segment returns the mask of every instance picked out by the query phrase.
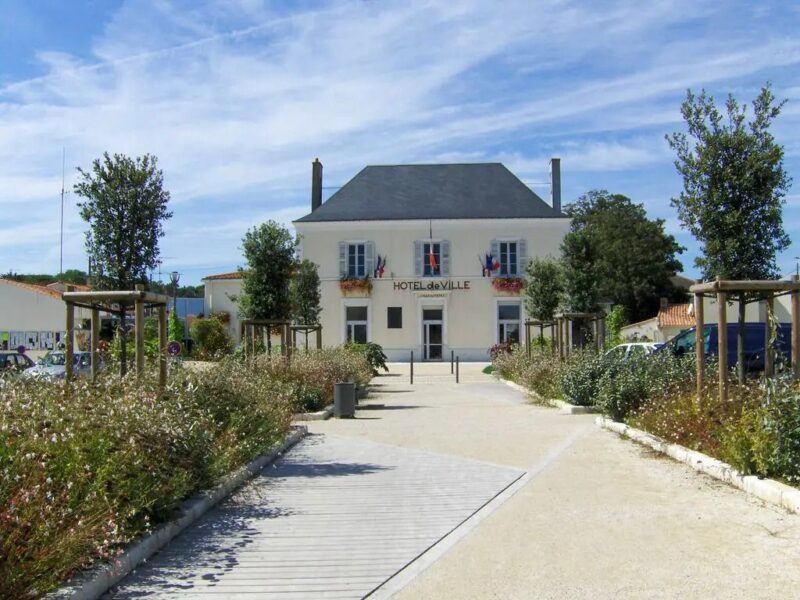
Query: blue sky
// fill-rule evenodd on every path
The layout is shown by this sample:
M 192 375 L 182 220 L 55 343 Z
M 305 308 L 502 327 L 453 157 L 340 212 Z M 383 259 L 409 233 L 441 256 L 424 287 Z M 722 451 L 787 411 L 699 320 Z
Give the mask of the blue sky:
M 325 167 L 325 187 L 343 184 L 366 164 L 426 162 L 502 161 L 546 199 L 548 157 L 561 156 L 565 203 L 594 187 L 624 194 L 639 202 L 688 248 L 682 258 L 686 273 L 695 277 L 696 242 L 681 229 L 669 201 L 681 188 L 664 135 L 681 128 L 679 107 L 687 88 L 705 88 L 721 101 L 729 93 L 748 103 L 767 80 L 772 82 L 776 95 L 789 101 L 773 132 L 786 149 L 786 167 L 797 182 L 787 198 L 784 220 L 794 245 L 779 258 L 782 271 L 792 272 L 800 249 L 800 10 L 794 2 L 683 1 L 619 2 L 428 0 L 323 2 L 248 0 L 171 1 L 167 0 L 0 0 L 0 272 L 58 272 L 61 148 L 67 152 L 67 189 L 71 189 L 77 165 L 85 168 L 104 151 L 158 155 L 172 199 L 173 215 L 161 244 L 165 272 L 178 269 L 188 284 L 241 264 L 240 242 L 246 228 L 270 218 L 287 223 L 309 211 L 310 161 L 319 156 Z M 65 268 L 84 268 L 83 231 L 74 195 L 68 194 L 65 221 Z

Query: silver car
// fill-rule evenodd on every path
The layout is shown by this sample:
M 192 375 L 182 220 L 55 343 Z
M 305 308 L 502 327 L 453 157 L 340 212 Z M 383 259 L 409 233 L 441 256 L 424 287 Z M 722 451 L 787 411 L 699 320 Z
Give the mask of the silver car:
M 609 350 L 605 354 L 606 357 L 611 359 L 626 360 L 630 360 L 644 357 L 654 353 L 658 349 L 664 345 L 663 343 L 645 342 L 633 342 L 621 344 Z
M 66 354 L 62 351 L 54 351 L 48 353 L 45 357 L 39 360 L 35 366 L 30 368 L 23 372 L 23 376 L 29 378 L 37 378 L 60 379 L 65 378 L 66 374 Z M 91 352 L 75 352 L 73 355 L 73 371 L 78 376 L 85 376 L 91 373 Z

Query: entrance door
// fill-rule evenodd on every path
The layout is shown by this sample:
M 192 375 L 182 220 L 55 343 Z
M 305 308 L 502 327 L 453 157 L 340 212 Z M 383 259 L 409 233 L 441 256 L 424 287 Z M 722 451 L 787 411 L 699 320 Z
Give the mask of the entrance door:
M 423 309 L 423 340 L 424 360 L 431 361 L 438 361 L 443 359 L 443 313 L 442 309 Z

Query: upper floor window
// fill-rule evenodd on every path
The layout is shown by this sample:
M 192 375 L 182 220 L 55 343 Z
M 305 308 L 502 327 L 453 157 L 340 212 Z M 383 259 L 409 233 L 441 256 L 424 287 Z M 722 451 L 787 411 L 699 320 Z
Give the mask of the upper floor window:
M 416 277 L 446 277 L 450 276 L 450 241 L 418 240 L 414 242 L 414 273 Z
M 347 273 L 349 277 L 366 277 L 366 245 L 362 243 L 358 244 L 348 244 Z
M 527 241 L 523 239 L 515 240 L 493 240 L 491 246 L 491 254 L 499 266 L 492 274 L 496 276 L 508 277 L 509 276 L 523 276 L 527 261 Z
M 518 242 L 500 242 L 499 247 L 500 275 L 515 275 L 519 273 L 518 254 Z
M 373 242 L 365 241 L 357 242 L 339 242 L 339 261 L 340 277 L 364 278 L 372 275 L 374 256 L 374 246 Z
M 425 242 L 423 245 L 423 261 L 424 267 L 423 272 L 423 276 L 428 277 L 437 276 L 441 276 L 441 243 L 435 243 Z

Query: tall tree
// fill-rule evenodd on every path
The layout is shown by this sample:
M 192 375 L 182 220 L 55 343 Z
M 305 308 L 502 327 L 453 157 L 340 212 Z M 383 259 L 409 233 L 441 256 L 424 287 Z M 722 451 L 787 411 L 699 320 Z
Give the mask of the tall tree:
M 543 258 L 535 257 L 529 261 L 526 267 L 525 302 L 526 312 L 532 319 L 544 322 L 552 320 L 561 301 L 563 292 L 562 269 L 559 261 L 551 257 Z M 543 340 L 543 326 L 540 322 L 540 340 Z
M 784 150 L 769 131 L 773 121 L 778 117 L 785 102 L 777 102 L 768 83 L 752 103 L 753 118 L 747 122 L 747 106 L 739 104 L 731 94 L 727 98 L 724 115 L 716 106 L 714 99 L 703 90 L 698 97 L 689 90 L 680 108 L 688 130 L 665 136 L 677 156 L 675 165 L 683 180 L 683 191 L 671 201 L 683 226 L 689 230 L 700 243 L 703 255 L 695 260 L 705 279 L 771 279 L 779 276 L 776 259 L 778 254 L 789 246 L 790 240 L 783 227 L 782 209 L 791 181 L 783 166 Z M 744 326 L 747 295 L 738 296 L 738 374 L 740 382 L 744 380 Z
M 290 285 L 290 298 L 292 309 L 292 318 L 297 324 L 314 325 L 318 323 L 321 309 L 320 304 L 320 281 L 317 265 L 310 260 L 304 259 L 297 264 Z
M 135 158 L 117 154 L 104 153 L 103 158 L 94 160 L 91 171 L 78 170 L 80 176 L 73 191 L 85 201 L 79 203 L 81 217 L 90 225 L 86 235 L 86 251 L 96 271 L 93 275 L 93 284 L 98 289 L 131 290 L 136 283 L 144 283 L 147 279 L 147 272 L 157 267 L 159 255 L 159 239 L 164 236 L 163 223 L 173 215 L 167 208 L 170 196 L 163 186 L 163 174 L 157 167 L 157 158 L 148 154 Z M 120 311 L 120 329 L 122 354 L 121 369 L 123 375 L 126 370 L 125 316 L 126 308 L 123 304 Z
M 243 271 L 242 291 L 237 300 L 239 311 L 246 319 L 288 319 L 291 315 L 291 304 L 289 292 L 289 284 L 293 272 L 295 260 L 294 256 L 297 243 L 286 228 L 273 221 L 269 221 L 246 232 L 242 248 L 248 266 Z
M 627 315 L 634 321 L 652 316 L 658 308 L 660 296 L 674 298 L 680 295 L 669 279 L 683 267 L 676 256 L 684 250 L 672 236 L 665 233 L 663 219 L 649 219 L 643 206 L 620 194 L 612 194 L 604 190 L 592 190 L 567 207 L 566 212 L 572 219 L 571 230 L 565 238 L 562 248 L 568 269 L 572 297 L 578 296 L 572 310 L 592 310 L 597 298 L 602 297 L 623 306 Z

